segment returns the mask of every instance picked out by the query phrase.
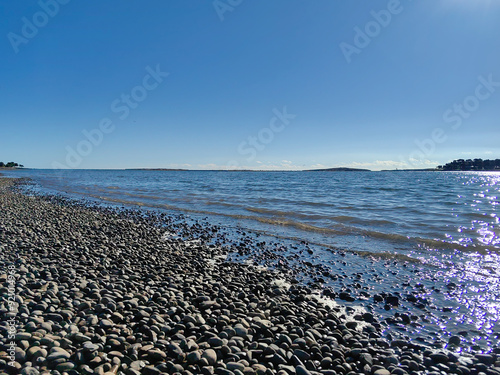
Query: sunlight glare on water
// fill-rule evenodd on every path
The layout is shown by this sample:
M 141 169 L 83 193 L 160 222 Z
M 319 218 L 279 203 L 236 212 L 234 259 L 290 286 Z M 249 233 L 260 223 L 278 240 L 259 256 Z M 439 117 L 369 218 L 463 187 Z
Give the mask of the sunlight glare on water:
M 464 193 L 458 195 L 456 203 L 458 208 L 452 210 L 460 223 L 455 232 L 449 232 L 445 234 L 448 241 L 462 245 L 472 245 L 476 243 L 487 247 L 491 247 L 491 250 L 497 250 L 500 245 L 500 238 L 499 219 L 496 210 L 500 193 L 500 175 L 497 173 L 489 173 L 475 172 L 477 173 L 463 174 L 460 178 L 464 187 Z M 470 217 L 470 221 L 465 220 Z

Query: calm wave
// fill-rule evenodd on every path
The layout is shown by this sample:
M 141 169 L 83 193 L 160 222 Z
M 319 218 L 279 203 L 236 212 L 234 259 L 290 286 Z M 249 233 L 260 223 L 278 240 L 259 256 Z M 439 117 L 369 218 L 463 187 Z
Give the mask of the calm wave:
M 191 213 L 226 218 L 223 224 L 264 231 L 271 234 L 303 237 L 310 241 L 357 251 L 406 253 L 410 255 L 425 256 L 423 249 L 457 250 L 468 252 L 500 252 L 500 232 L 497 212 L 500 194 L 500 173 L 467 172 L 451 173 L 427 172 L 259 172 L 74 170 L 63 171 L 27 170 L 11 172 L 9 174 L 33 177 L 44 189 L 79 196 L 91 197 L 115 203 L 169 210 L 179 210 Z

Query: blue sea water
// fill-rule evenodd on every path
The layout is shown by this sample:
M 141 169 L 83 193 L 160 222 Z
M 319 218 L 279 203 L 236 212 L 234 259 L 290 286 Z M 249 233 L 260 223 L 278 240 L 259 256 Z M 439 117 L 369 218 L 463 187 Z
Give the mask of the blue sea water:
M 466 252 L 495 253 L 500 249 L 500 236 L 498 212 L 500 197 L 500 173 L 476 172 L 238 172 L 200 171 L 89 170 L 21 170 L 2 173 L 11 175 L 32 177 L 44 190 L 84 197 L 91 197 L 110 202 L 213 216 L 232 225 L 262 230 L 284 236 L 298 235 L 310 240 L 348 249 L 375 252 L 397 252 L 426 255 L 423 250 L 455 249 Z
M 19 170 L 1 172 L 10 177 L 31 177 L 42 192 L 65 194 L 72 197 L 93 199 L 112 204 L 135 206 L 172 213 L 183 213 L 193 218 L 206 218 L 230 230 L 251 231 L 284 241 L 305 241 L 325 249 L 338 249 L 367 258 L 378 257 L 416 264 L 437 277 L 428 283 L 455 283 L 464 292 L 445 297 L 435 293 L 432 301 L 448 307 L 442 311 L 454 310 L 455 314 L 443 319 L 436 317 L 435 327 L 450 335 L 466 328 L 475 332 L 476 338 L 470 341 L 482 347 L 493 347 L 498 340 L 493 338 L 500 313 L 500 226 L 498 212 L 500 197 L 500 173 L 485 172 L 260 172 L 117 170 Z M 402 272 L 391 283 L 418 282 Z M 352 258 L 351 268 L 364 272 L 368 265 Z

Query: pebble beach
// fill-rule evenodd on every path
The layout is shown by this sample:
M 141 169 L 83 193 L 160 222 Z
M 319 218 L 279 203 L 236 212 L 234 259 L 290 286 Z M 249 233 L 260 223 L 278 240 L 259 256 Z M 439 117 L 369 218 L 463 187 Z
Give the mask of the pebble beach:
M 155 224 L 155 219 L 136 212 L 108 209 L 51 196 L 25 195 L 16 188 L 17 180 L 0 178 L 0 283 L 2 289 L 0 307 L 0 374 L 106 374 L 144 375 L 167 374 L 239 375 L 244 374 L 314 375 L 357 374 L 377 375 L 432 374 L 500 374 L 500 347 L 487 352 L 473 351 L 459 353 L 397 338 L 388 340 L 375 316 L 366 312 L 355 319 L 347 318 L 340 307 L 314 294 L 308 286 L 292 278 L 284 271 L 228 260 L 228 248 L 204 241 L 189 241 L 165 235 L 166 229 Z

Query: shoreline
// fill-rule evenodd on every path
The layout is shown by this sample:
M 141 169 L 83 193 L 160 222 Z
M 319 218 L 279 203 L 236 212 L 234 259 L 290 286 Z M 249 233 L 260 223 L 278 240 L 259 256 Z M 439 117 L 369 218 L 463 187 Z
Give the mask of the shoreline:
M 17 373 L 26 367 L 34 373 L 133 374 L 189 373 L 196 374 L 323 374 L 327 375 L 357 373 L 381 375 L 410 373 L 415 374 L 447 371 L 464 374 L 468 371 L 484 371 L 499 365 L 498 347 L 488 354 L 465 353 L 461 355 L 402 340 L 385 340 L 373 314 L 366 313 L 357 321 L 342 319 L 341 309 L 312 297 L 310 289 L 278 271 L 240 263 L 224 261 L 229 251 L 227 247 L 205 243 L 201 240 L 185 241 L 166 234 L 167 230 L 133 210 L 102 209 L 56 197 L 27 196 L 12 190 L 17 180 L 0 178 L 0 280 L 6 292 L 9 286 L 8 266 L 14 265 L 16 276 L 15 310 L 10 312 L 7 298 L 2 298 L 2 314 L 0 358 L 0 373 Z M 15 361 L 10 364 L 7 318 L 16 319 Z

